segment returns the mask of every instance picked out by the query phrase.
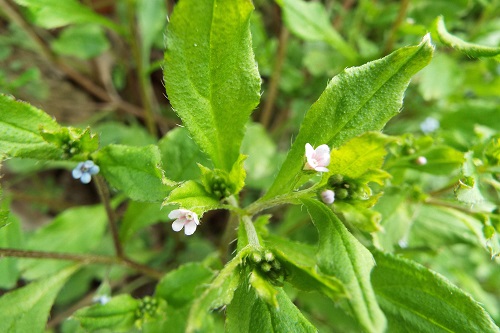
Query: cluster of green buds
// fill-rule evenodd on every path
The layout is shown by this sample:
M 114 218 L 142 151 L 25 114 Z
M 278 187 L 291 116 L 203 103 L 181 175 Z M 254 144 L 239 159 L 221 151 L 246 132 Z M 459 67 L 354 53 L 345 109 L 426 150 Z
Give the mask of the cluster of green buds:
M 339 174 L 335 174 L 329 177 L 327 186 L 335 193 L 335 200 L 339 200 L 360 199 L 365 198 L 366 194 L 362 187 L 355 181 Z
M 251 253 L 247 258 L 246 263 L 250 268 L 250 269 L 255 271 L 263 277 L 264 277 L 273 284 L 277 286 L 282 286 L 286 277 L 286 271 L 273 253 L 270 250 L 266 249 L 264 250 L 256 250 Z
M 141 328 L 145 322 L 146 322 L 165 313 L 166 303 L 164 300 L 155 298 L 150 296 L 145 296 L 139 303 L 135 312 L 135 319 L 136 317 L 135 325 L 139 328 Z
M 219 200 L 226 198 L 235 193 L 235 189 L 234 185 L 230 182 L 228 173 L 226 171 L 218 169 L 212 170 L 204 167 L 200 167 L 202 171 L 202 182 L 206 191 L 212 195 Z
M 49 131 L 42 129 L 41 131 L 41 135 L 45 141 L 54 145 L 61 149 L 61 159 L 71 159 L 75 157 L 77 160 L 88 159 L 90 153 L 98 149 L 98 137 L 92 134 L 88 128 L 84 130 L 82 129 L 70 127 L 63 127 L 55 131 Z
M 218 175 L 214 175 L 212 179 L 211 189 L 211 193 L 219 199 L 222 199 L 228 197 L 232 194 L 230 188 L 230 187 L 227 181 L 224 177 Z

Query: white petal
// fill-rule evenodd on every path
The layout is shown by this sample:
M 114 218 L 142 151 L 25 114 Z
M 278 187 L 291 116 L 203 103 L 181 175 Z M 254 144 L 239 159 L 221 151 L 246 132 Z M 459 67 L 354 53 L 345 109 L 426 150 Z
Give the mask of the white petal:
M 86 172 L 87 173 L 83 173 L 80 179 L 82 183 L 86 184 L 90 183 L 91 179 L 91 175 L 90 174 Z
M 317 156 L 317 165 L 320 166 L 325 167 L 329 165 L 330 163 L 330 155 L 320 155 L 322 156 Z
M 318 167 L 315 168 L 316 171 L 321 172 L 327 172 L 330 170 L 328 169 L 327 168 L 318 166 Z
M 321 194 L 322 201 L 326 204 L 331 204 L 334 202 L 335 194 L 332 190 L 324 190 Z
M 308 143 L 306 143 L 305 148 L 305 154 L 307 159 L 309 160 L 313 156 L 314 152 L 314 148 Z
M 323 155 L 329 155 L 330 153 L 330 149 L 327 144 L 322 144 L 316 148 L 315 153 L 320 156 Z
M 172 223 L 172 229 L 177 232 L 179 231 L 185 226 L 184 221 L 178 219 L 176 220 Z
M 72 170 L 72 177 L 75 179 L 79 179 L 82 175 L 83 174 L 81 170 L 78 167 Z
M 167 216 L 171 219 L 176 219 L 182 217 L 184 217 L 188 211 L 189 210 L 183 209 L 176 209 L 172 211 Z
M 195 222 L 196 221 L 193 221 L 186 224 L 185 225 L 185 231 L 184 231 L 186 235 L 191 235 L 196 231 L 197 225 Z

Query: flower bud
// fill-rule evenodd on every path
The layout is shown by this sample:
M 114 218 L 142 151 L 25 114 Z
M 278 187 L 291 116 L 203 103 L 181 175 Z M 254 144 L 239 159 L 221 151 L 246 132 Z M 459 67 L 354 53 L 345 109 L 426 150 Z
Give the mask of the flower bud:
M 335 199 L 335 192 L 327 189 L 321 192 L 321 198 L 324 203 L 329 205 L 333 203 Z

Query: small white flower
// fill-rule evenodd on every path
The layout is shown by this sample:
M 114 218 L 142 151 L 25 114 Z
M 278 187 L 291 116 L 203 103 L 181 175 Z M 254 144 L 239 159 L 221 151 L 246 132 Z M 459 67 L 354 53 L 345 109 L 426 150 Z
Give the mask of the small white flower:
M 84 184 L 88 184 L 91 180 L 91 176 L 97 174 L 100 170 L 99 166 L 95 165 L 93 161 L 89 160 L 88 160 L 84 162 L 80 162 L 72 172 L 72 175 L 74 179 L 80 179 L 80 181 Z
M 100 303 L 102 305 L 104 305 L 108 303 L 111 299 L 111 297 L 107 295 L 102 295 L 97 297 L 96 298 L 95 296 L 94 301 Z
M 328 189 L 321 192 L 321 198 L 324 203 L 329 205 L 333 203 L 335 198 L 335 195 L 334 191 Z
M 330 171 L 326 168 L 330 163 L 330 151 L 329 147 L 325 144 L 321 145 L 315 149 L 308 143 L 305 146 L 305 153 L 307 161 L 304 167 L 304 170 L 314 170 L 320 172 L 326 172 Z
M 427 117 L 420 125 L 422 132 L 426 134 L 434 132 L 440 127 L 440 122 L 436 119 L 432 117 Z
M 199 224 L 199 220 L 197 214 L 191 211 L 184 209 L 177 209 L 170 212 L 168 216 L 171 219 L 175 219 L 172 224 L 172 229 L 177 232 L 184 228 L 185 235 L 191 235 L 195 232 L 197 227 Z

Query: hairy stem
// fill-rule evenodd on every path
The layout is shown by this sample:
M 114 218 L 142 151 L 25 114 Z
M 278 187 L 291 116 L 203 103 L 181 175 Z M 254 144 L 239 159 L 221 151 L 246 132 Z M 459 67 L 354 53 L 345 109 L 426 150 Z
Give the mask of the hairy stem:
M 99 175 L 95 175 L 95 181 L 96 187 L 100 198 L 105 208 L 107 214 L 114 245 L 116 254 L 120 258 L 126 260 L 122 245 L 119 238 L 119 234 L 118 229 L 115 212 L 111 206 L 110 200 L 109 191 L 104 179 Z
M 254 246 L 259 247 L 261 246 L 259 241 L 258 236 L 252 221 L 250 217 L 248 216 L 243 216 L 242 219 L 245 229 L 247 235 L 248 241 L 249 244 Z
M 152 268 L 128 259 L 116 257 L 86 254 L 76 254 L 51 252 L 24 250 L 5 248 L 0 248 L 0 257 L 34 258 L 35 259 L 51 259 L 78 262 L 84 264 L 96 264 L 119 265 L 124 266 L 149 276 L 158 280 L 163 277 L 163 273 Z

